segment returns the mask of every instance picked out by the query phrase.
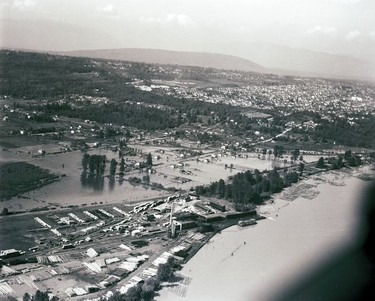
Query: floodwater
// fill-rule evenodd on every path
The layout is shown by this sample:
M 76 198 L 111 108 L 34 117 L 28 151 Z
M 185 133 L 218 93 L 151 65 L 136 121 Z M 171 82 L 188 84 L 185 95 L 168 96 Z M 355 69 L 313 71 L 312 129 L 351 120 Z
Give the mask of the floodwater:
M 41 208 L 45 207 L 59 209 L 66 209 L 70 206 L 79 206 L 71 209 L 71 212 L 76 212 L 79 208 L 83 209 L 90 205 L 121 204 L 126 206 L 147 199 L 157 197 L 164 198 L 170 194 L 165 191 L 154 190 L 148 187 L 134 186 L 127 181 L 121 180 L 118 176 L 114 179 L 107 177 L 103 177 L 83 180 L 81 177 L 82 171 L 82 167 L 81 163 L 83 152 L 79 151 L 49 155 L 41 157 L 31 157 L 31 155 L 17 150 L 8 151 L 0 150 L 0 162 L 16 162 L 23 161 L 31 163 L 47 169 L 53 173 L 59 175 L 66 174 L 56 182 L 28 192 L 26 192 L 19 196 L 0 202 L 0 211 L 4 208 L 8 208 L 9 211 L 25 211 L 37 208 Z M 0 217 L 0 249 L 16 248 L 17 249 L 26 250 L 31 247 L 35 246 L 36 233 L 28 231 L 42 227 L 32 218 L 35 216 L 43 217 L 51 213 L 51 211 L 43 211 L 36 213 L 32 213 L 24 215 L 13 215 Z M 115 157 L 118 161 L 118 154 L 110 150 L 100 149 L 96 149 L 89 152 L 91 154 L 106 155 L 108 161 Z M 134 172 L 131 176 L 142 177 L 143 173 Z M 109 165 L 108 163 L 105 170 L 109 171 Z M 151 175 L 152 182 L 156 175 Z
M 0 217 L 0 249 L 8 249 L 13 248 L 22 250 L 26 250 L 31 247 L 35 247 L 35 234 L 27 231 L 42 227 L 34 220 L 32 216 L 7 216 L 5 217 Z
M 334 173 L 322 176 L 330 182 L 309 179 L 307 183 L 313 183 L 319 194 L 313 199 L 298 198 L 290 203 L 276 198 L 271 211 L 268 206 L 266 215 L 269 219 L 262 220 L 256 225 L 244 228 L 234 226 L 213 237 L 181 270 L 181 274 L 192 278 L 191 283 L 186 288 L 186 296 L 183 298 L 164 288 L 157 300 L 182 300 L 186 301 L 213 300 L 274 300 L 278 292 L 283 289 L 292 281 L 318 266 L 328 258 L 353 245 L 356 241 L 355 237 L 359 230 L 360 224 L 359 214 L 362 202 L 361 196 L 367 183 L 344 173 Z
M 107 204 L 120 202 L 131 203 L 138 202 L 146 199 L 168 196 L 167 192 L 139 186 L 135 186 L 117 177 L 113 179 L 106 177 L 97 179 L 81 177 L 82 173 L 82 158 L 84 153 L 80 151 L 54 154 L 48 154 L 44 156 L 32 157 L 41 146 L 30 148 L 19 148 L 8 151 L 0 149 L 0 162 L 19 161 L 25 161 L 47 169 L 53 173 L 61 176 L 59 181 L 29 192 L 23 193 L 22 195 L 0 203 L 0 210 L 5 207 L 12 211 L 22 211 L 49 206 L 58 207 L 65 207 L 69 205 L 89 205 L 97 203 Z M 170 164 L 178 162 L 177 154 L 170 150 L 163 154 L 159 153 L 161 160 L 155 161 L 158 165 L 156 174 L 150 174 L 150 182 L 159 183 L 168 188 L 173 187 L 187 190 L 197 185 L 208 184 L 221 178 L 225 179 L 229 176 L 243 170 L 256 168 L 260 170 L 269 169 L 276 165 L 284 163 L 271 160 L 259 160 L 255 154 L 247 158 L 220 157 L 217 162 L 208 163 L 198 162 L 194 159 L 182 160 L 191 166 L 184 168 L 192 173 L 188 177 L 180 173 L 180 169 L 171 169 Z M 105 155 L 109 161 L 113 158 L 119 161 L 118 154 L 108 149 L 99 148 L 90 150 L 89 154 Z M 126 174 L 124 178 L 135 177 L 142 178 L 145 174 L 135 171 L 130 174 Z M 178 181 L 176 177 L 189 178 L 185 184 Z M 150 147 L 146 149 L 155 153 L 161 147 Z M 143 160 L 138 157 L 130 157 L 129 160 Z M 233 170 L 224 166 L 233 164 Z M 58 151 L 59 147 L 54 145 L 54 151 Z M 109 164 L 106 165 L 107 174 L 109 169 Z M 212 161 L 211 155 L 205 156 Z M 168 156 L 172 159 L 168 163 Z
M 53 234 L 33 219 L 35 217 L 39 217 L 53 228 L 59 228 L 61 225 L 57 223 L 55 217 L 68 217 L 68 213 L 73 213 L 80 218 L 87 221 L 94 221 L 82 212 L 87 210 L 95 214 L 98 214 L 91 210 L 99 208 L 98 206 L 90 207 L 87 206 L 79 208 L 68 208 L 63 210 L 57 211 L 30 212 L 25 214 L 4 216 L 0 216 L 0 249 L 8 249 L 13 248 L 27 251 L 27 249 L 35 246 L 38 242 L 44 238 L 58 238 Z M 112 205 L 105 206 L 99 206 L 117 217 L 122 217 L 119 213 L 114 210 Z M 64 234 L 67 231 L 75 231 L 79 228 L 74 227 L 72 228 L 60 229 L 60 232 Z M 129 207 L 124 204 L 117 204 L 115 205 L 125 211 L 129 211 Z M 103 217 L 98 217 L 102 220 L 106 221 L 111 219 Z
M 164 191 L 160 191 L 133 185 L 117 177 L 113 179 L 106 177 L 98 179 L 83 181 L 81 177 L 82 171 L 81 163 L 83 152 L 78 151 L 33 158 L 24 154 L 5 151 L 0 151 L 0 161 L 26 161 L 39 166 L 45 168 L 58 175 L 65 175 L 59 181 L 25 193 L 18 197 L 14 197 L 6 201 L 0 202 L 0 209 L 6 207 L 11 211 L 21 211 L 48 206 L 63 207 L 70 205 L 85 205 L 115 203 L 121 202 L 130 203 L 141 201 L 148 198 L 163 197 L 168 194 Z M 118 154 L 109 150 L 98 149 L 88 152 L 92 154 L 106 155 L 108 160 L 115 158 L 118 160 Z M 142 178 L 144 174 L 136 172 L 130 175 Z M 105 169 L 109 171 L 109 163 Z

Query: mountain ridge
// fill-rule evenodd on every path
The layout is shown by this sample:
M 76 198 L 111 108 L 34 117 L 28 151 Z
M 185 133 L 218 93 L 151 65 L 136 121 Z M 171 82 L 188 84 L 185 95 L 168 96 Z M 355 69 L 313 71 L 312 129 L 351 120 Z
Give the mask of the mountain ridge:
M 233 41 L 215 45 L 221 48 L 223 53 L 230 53 L 237 56 L 245 58 L 249 58 L 253 61 L 265 67 L 275 71 L 280 70 L 285 74 L 300 74 L 304 76 L 325 77 L 340 79 L 351 79 L 375 81 L 375 62 L 371 60 L 346 54 L 337 54 L 287 46 L 269 43 L 250 43 Z
M 140 48 L 118 48 L 116 49 L 109 49 L 87 50 L 72 51 L 58 52 L 61 54 L 72 56 L 82 56 L 95 58 L 121 60 L 154 64 L 168 64 L 173 65 L 196 66 L 206 68 L 212 68 L 230 70 L 237 70 L 259 72 L 267 72 L 267 68 L 255 63 L 250 60 L 242 58 L 237 56 L 225 54 L 201 52 L 181 51 L 166 50 L 162 49 Z
M 343 56 L 325 53 L 321 53 L 308 50 L 292 49 L 295 53 L 302 53 L 297 56 L 288 55 L 285 51 L 279 54 L 286 57 L 285 60 L 289 61 L 289 65 L 284 65 L 272 67 L 269 65 L 266 67 L 240 55 L 224 54 L 209 52 L 179 51 L 147 48 L 116 48 L 114 49 L 80 50 L 59 52 L 57 53 L 64 55 L 128 61 L 155 64 L 194 66 L 206 68 L 214 68 L 218 69 L 247 71 L 263 73 L 272 73 L 280 75 L 311 77 L 317 77 L 348 80 L 375 81 L 375 65 L 371 62 L 367 62 L 363 60 L 352 61 L 350 56 Z M 302 64 L 304 59 L 304 52 L 311 61 Z M 333 58 L 334 64 L 328 64 L 329 58 Z M 288 68 L 291 64 L 295 69 Z M 320 67 L 321 64 L 329 66 Z M 264 64 L 265 59 L 261 60 Z M 356 64 L 357 61 L 362 64 Z M 251 56 L 251 53 L 246 56 Z
M 192 44 L 186 48 L 181 45 L 175 46 L 181 48 L 173 50 L 167 47 L 163 51 L 164 43 L 161 43 L 158 50 L 146 39 L 142 48 L 136 48 L 140 44 L 134 43 L 131 39 L 115 37 L 110 33 L 101 30 L 49 19 L 45 20 L 13 19 L 2 17 L 0 21 L 0 47 L 58 54 L 91 56 L 109 59 L 116 59 L 159 64 L 170 64 L 194 66 L 232 70 L 250 71 L 283 75 L 361 80 L 375 82 L 375 60 L 369 59 L 370 55 L 364 56 L 356 56 L 325 52 L 269 43 L 243 40 L 222 40 L 216 43 L 208 43 Z M 116 49 L 123 52 L 127 49 L 131 49 L 133 54 L 115 54 Z M 107 51 L 106 56 L 93 55 L 95 51 Z M 145 51 L 151 53 L 146 55 Z

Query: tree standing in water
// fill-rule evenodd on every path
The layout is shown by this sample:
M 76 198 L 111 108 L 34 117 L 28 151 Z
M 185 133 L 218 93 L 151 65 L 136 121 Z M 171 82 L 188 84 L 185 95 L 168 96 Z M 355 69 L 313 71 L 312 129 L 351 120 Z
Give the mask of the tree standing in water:
M 120 171 L 120 175 L 124 175 L 125 167 L 125 161 L 123 157 L 120 162 L 120 166 L 119 171 Z
M 298 169 L 300 173 L 300 176 L 302 176 L 304 169 L 305 166 L 304 163 L 301 162 L 299 165 Z
M 146 166 L 147 168 L 151 168 L 153 166 L 152 157 L 151 153 L 148 153 L 146 162 Z
M 90 155 L 86 153 L 83 155 L 82 162 L 82 166 L 84 171 L 86 171 L 87 170 L 90 158 Z
M 117 161 L 114 159 L 112 159 L 110 163 L 110 176 L 114 177 L 113 176 L 115 175 L 118 162 L 117 164 Z
M 325 167 L 324 158 L 322 157 L 320 157 L 316 165 L 317 168 L 324 168 Z

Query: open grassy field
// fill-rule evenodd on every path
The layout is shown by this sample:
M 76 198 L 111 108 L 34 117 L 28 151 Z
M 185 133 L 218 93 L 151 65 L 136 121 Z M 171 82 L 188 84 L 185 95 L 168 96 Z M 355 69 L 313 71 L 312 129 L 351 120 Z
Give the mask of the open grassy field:
M 11 162 L 7 163 L 0 163 L 0 201 L 8 199 L 19 194 L 45 185 L 50 183 L 58 178 L 58 176 L 51 174 L 46 170 L 26 162 Z

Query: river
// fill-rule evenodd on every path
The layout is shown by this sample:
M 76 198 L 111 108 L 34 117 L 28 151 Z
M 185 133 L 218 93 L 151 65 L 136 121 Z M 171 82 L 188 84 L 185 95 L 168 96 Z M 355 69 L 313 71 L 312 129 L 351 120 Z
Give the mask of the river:
M 304 182 L 314 185 L 315 197 L 311 199 L 299 197 L 293 201 L 286 201 L 277 196 L 274 204 L 266 206 L 260 209 L 268 218 L 253 226 L 242 228 L 235 226 L 227 229 L 212 238 L 183 268 L 180 273 L 191 278 L 191 283 L 186 288 L 184 297 L 178 296 L 169 289 L 163 289 L 156 300 L 182 300 L 186 301 L 209 300 L 270 300 L 291 281 L 303 275 L 308 271 L 316 267 L 330 256 L 334 256 L 357 242 L 353 238 L 360 229 L 361 222 L 359 216 L 363 192 L 368 183 L 346 173 L 341 172 L 322 175 L 320 179 L 309 179 Z

